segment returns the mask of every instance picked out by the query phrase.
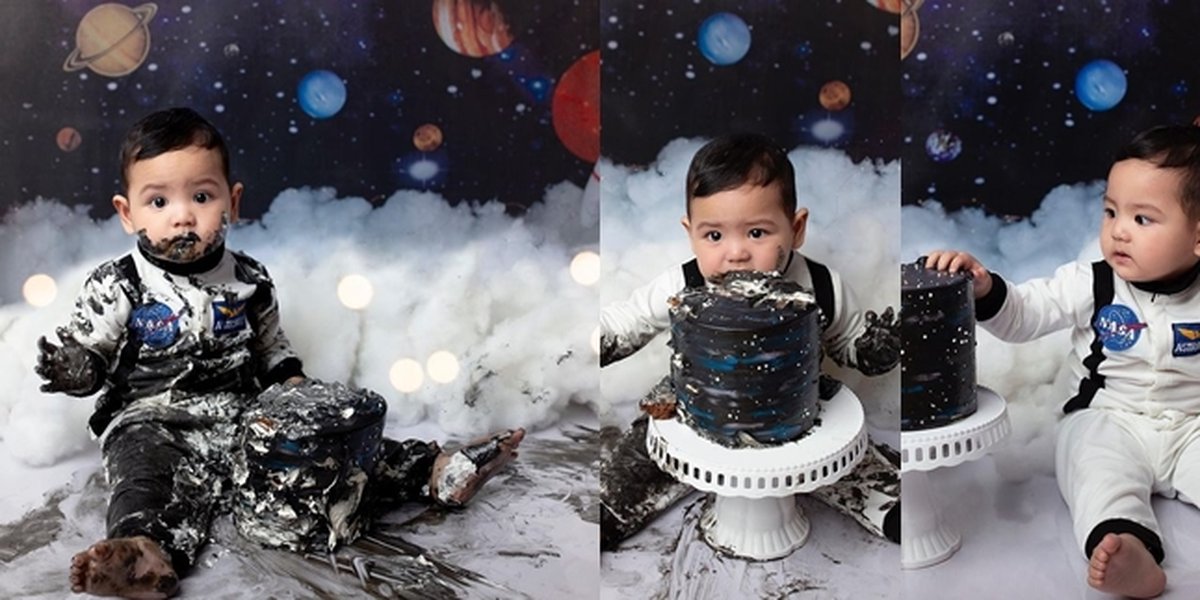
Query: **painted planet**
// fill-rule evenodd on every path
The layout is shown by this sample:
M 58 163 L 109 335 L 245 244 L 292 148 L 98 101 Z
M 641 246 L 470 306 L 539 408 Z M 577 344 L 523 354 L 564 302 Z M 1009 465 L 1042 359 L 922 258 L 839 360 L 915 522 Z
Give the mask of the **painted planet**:
M 1108 110 L 1116 106 L 1123 98 L 1127 90 L 1127 80 L 1125 74 L 1117 64 L 1105 59 L 1100 59 L 1089 62 L 1080 69 L 1076 76 L 1075 85 L 1076 96 L 1083 105 L 1093 111 L 1100 112 Z
M 233 58 L 237 57 L 240 53 L 240 48 L 238 44 L 234 43 L 228 43 L 223 49 L 223 54 L 228 58 Z
M 866 0 L 868 4 L 878 9 L 895 14 L 900 14 L 902 9 L 902 0 Z
M 927 138 L 925 142 L 925 148 L 928 155 L 936 162 L 948 162 L 953 160 L 961 154 L 962 148 L 962 140 L 954 133 L 939 129 L 931 133 Z
M 347 100 L 347 89 L 341 78 L 331 71 L 323 70 L 317 70 L 309 73 L 301 80 L 297 88 L 297 100 L 303 111 L 312 117 L 318 119 L 325 119 L 333 116 L 341 110 Z
M 751 45 L 751 34 L 746 22 L 736 15 L 726 12 L 719 12 L 708 17 L 700 26 L 698 33 L 698 46 L 703 56 L 715 65 L 724 66 L 736 63 L 746 55 Z
M 136 70 L 144 61 L 151 47 L 149 23 L 157 12 L 157 4 L 147 3 L 132 9 L 121 4 L 105 3 L 94 7 L 80 20 L 76 33 L 76 46 L 64 62 L 63 70 L 69 72 L 87 68 L 100 75 L 111 77 L 124 76 Z
M 826 110 L 835 111 L 843 110 L 851 102 L 851 91 L 847 84 L 839 80 L 831 80 L 823 85 L 819 92 L 819 102 Z
M 458 54 L 477 58 L 493 55 L 502 51 L 512 43 L 513 37 L 505 16 L 498 5 L 493 0 L 434 0 L 432 7 L 433 21 L 436 32 L 446 46 Z
M 998 44 L 1004 47 L 1011 46 L 1015 41 L 1015 35 L 1010 31 L 1005 31 L 998 35 L 997 40 Z
M 901 14 L 900 23 L 900 56 L 901 60 L 905 59 L 913 50 L 919 38 L 920 28 L 920 24 L 918 14 L 915 9 L 907 9 Z
M 573 154 L 583 160 L 593 164 L 598 159 L 600 152 L 600 51 L 592 51 L 577 59 L 561 76 L 553 94 L 551 109 L 553 126 L 556 134 L 565 147 Z
M 444 140 L 442 131 L 437 125 L 430 123 L 426 123 L 416 128 L 413 134 L 413 143 L 416 148 L 423 152 L 431 152 L 440 147 Z
M 58 147 L 65 152 L 71 152 L 75 150 L 81 145 L 82 137 L 78 130 L 71 127 L 64 127 L 57 132 L 56 141 Z

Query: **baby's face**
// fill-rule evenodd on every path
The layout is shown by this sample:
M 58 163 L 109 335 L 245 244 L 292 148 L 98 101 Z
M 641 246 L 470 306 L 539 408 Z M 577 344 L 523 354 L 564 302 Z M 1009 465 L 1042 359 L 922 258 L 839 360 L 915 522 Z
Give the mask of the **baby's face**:
M 225 177 L 219 151 L 198 146 L 191 146 L 132 163 L 127 174 L 129 197 L 117 195 L 113 201 L 127 233 L 138 235 L 140 245 L 152 255 L 172 262 L 189 263 L 201 258 L 222 244 L 229 224 L 235 221 L 242 188 L 240 183 L 231 187 Z
M 1200 255 L 1200 225 L 1185 214 L 1179 198 L 1182 180 L 1179 169 L 1163 169 L 1148 161 L 1130 159 L 1115 163 L 1110 171 L 1104 202 L 1104 215 L 1101 227 L 1100 244 L 1104 258 L 1121 278 L 1133 282 L 1146 282 L 1167 279 L 1184 273 L 1194 265 Z
M 732 271 L 771 271 L 784 269 L 790 250 L 801 246 L 808 209 L 800 209 L 794 216 L 785 214 L 778 184 L 763 186 L 748 184 L 737 188 L 691 199 L 690 215 L 682 220 L 702 275 L 707 279 Z

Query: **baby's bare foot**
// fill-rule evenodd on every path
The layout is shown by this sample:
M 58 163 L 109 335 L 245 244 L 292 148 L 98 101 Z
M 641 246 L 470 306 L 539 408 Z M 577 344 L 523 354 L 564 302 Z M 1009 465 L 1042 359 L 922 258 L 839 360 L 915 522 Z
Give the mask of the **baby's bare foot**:
M 483 484 L 517 456 L 516 449 L 525 436 L 524 428 L 501 432 L 484 438 L 480 438 L 452 453 L 443 453 L 436 458 L 431 476 L 430 486 L 433 497 L 440 503 L 451 506 L 462 506 L 473 497 Z
M 166 553 L 152 540 L 143 536 L 102 540 L 72 558 L 69 578 L 72 591 L 100 596 L 117 596 L 139 599 L 162 599 L 172 595 L 178 590 L 178 578 Z
M 1141 541 L 1130 533 L 1115 534 L 1109 533 L 1101 541 L 1093 551 L 1088 570 L 1088 583 L 1093 587 L 1104 592 L 1137 598 L 1150 598 L 1158 596 L 1165 590 L 1166 580 L 1165 573 Z

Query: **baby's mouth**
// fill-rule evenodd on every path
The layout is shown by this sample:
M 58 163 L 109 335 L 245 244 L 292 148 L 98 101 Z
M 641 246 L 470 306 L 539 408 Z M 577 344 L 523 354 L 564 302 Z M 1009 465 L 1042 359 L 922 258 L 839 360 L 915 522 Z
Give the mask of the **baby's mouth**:
M 157 243 L 151 242 L 146 234 L 142 232 L 138 239 L 151 254 L 173 262 L 185 262 L 195 258 L 202 240 L 196 232 L 189 232 L 162 240 Z

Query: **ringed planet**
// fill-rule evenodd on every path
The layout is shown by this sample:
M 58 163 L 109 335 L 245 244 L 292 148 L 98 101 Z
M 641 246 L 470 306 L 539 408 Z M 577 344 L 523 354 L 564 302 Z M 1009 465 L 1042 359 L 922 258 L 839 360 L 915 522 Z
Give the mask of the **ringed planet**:
M 114 3 L 104 3 L 93 8 L 80 20 L 76 33 L 76 46 L 63 64 L 64 71 L 70 72 L 87 68 L 98 74 L 109 77 L 121 77 L 134 71 L 143 63 L 151 47 L 149 24 L 157 12 L 157 4 L 147 3 L 134 8 Z

